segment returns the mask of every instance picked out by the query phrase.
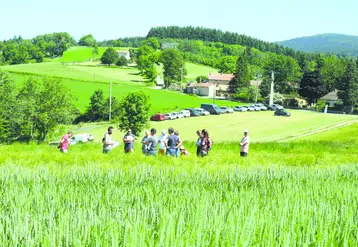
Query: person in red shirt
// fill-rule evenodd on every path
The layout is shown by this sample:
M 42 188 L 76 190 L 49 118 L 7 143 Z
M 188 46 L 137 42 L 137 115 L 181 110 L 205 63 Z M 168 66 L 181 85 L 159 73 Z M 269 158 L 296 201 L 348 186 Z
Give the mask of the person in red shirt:
M 72 132 L 68 132 L 68 133 L 64 135 L 61 139 L 59 147 L 60 151 L 60 152 L 64 153 L 68 153 L 68 150 L 70 139 L 72 136 Z

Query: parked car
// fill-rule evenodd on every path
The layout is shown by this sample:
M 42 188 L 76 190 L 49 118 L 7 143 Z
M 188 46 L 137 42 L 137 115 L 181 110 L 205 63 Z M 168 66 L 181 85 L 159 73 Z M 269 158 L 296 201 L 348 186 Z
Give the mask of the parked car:
M 184 118 L 189 117 L 191 116 L 190 111 L 186 110 L 181 110 L 183 111 L 178 112 L 184 116 Z
M 157 114 L 153 115 L 150 119 L 152 121 L 162 121 L 166 120 L 166 118 L 164 114 Z
M 177 119 L 176 115 L 173 115 L 173 113 L 166 113 L 168 114 L 164 114 L 165 118 L 165 120 L 172 120 Z
M 202 116 L 204 114 L 202 112 L 196 109 L 188 108 L 184 110 L 188 110 L 190 112 L 190 116 L 194 117 L 198 116 Z
M 184 118 L 184 115 L 178 112 L 174 112 L 172 113 L 175 117 L 175 118 L 179 119 L 180 118 Z
M 283 109 L 277 109 L 274 114 L 276 116 L 291 116 L 291 114 L 285 110 Z
M 204 116 L 206 116 L 210 115 L 210 112 L 209 112 L 204 109 L 200 108 L 193 108 L 196 110 L 200 112 L 202 112 L 200 113 Z
M 274 110 L 275 111 L 279 109 L 284 109 L 281 105 L 277 104 L 273 104 L 271 105 L 270 106 L 271 110 Z
M 211 114 L 215 114 L 218 115 L 222 114 L 222 110 L 215 104 L 201 104 L 201 107 L 199 107 L 207 111 Z
M 254 108 L 254 111 L 261 111 L 261 108 L 260 107 L 256 105 L 253 105 L 250 107 Z
M 255 106 L 260 107 L 260 108 L 262 111 L 266 111 L 267 109 L 267 108 L 264 104 L 258 103 L 260 104 L 255 104 Z
M 222 110 L 222 113 L 232 113 L 235 111 L 233 109 L 225 106 L 223 106 L 219 108 Z
M 89 134 L 83 134 L 87 136 L 88 141 L 93 141 L 94 139 L 93 135 Z
M 235 106 L 234 109 L 234 111 L 244 112 L 248 111 L 247 107 L 243 106 Z
M 243 106 L 247 108 L 247 111 L 255 111 L 255 108 L 251 106 Z

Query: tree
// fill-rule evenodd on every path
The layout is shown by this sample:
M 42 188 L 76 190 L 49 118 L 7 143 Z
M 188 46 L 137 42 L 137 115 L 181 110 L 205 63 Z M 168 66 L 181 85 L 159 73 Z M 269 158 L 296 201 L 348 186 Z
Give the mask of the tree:
M 128 61 L 124 56 L 120 56 L 116 62 L 116 65 L 119 66 L 127 66 L 128 62 Z
M 124 131 L 130 128 L 135 135 L 138 135 L 144 128 L 148 127 L 149 119 L 150 115 L 149 114 L 150 106 L 149 101 L 149 97 L 146 93 L 142 92 L 134 92 L 130 93 L 120 101 L 120 110 L 118 120 L 118 124 L 120 131 Z
M 299 94 L 304 97 L 307 98 L 309 104 L 318 102 L 317 101 L 317 100 L 329 92 L 327 85 L 323 83 L 322 77 L 319 70 L 314 70 L 316 71 L 306 71 L 303 75 L 303 77 L 300 83 L 300 88 L 298 91 Z
M 17 117 L 19 116 L 18 112 L 19 108 L 16 101 L 16 85 L 14 81 L 10 78 L 8 73 L 0 71 L 0 142 L 4 142 L 7 143 L 16 138 L 16 128 L 18 125 Z
M 207 81 L 208 80 L 208 76 L 197 76 L 196 79 L 197 84 L 198 83 Z
M 99 89 L 94 92 L 90 98 L 90 103 L 88 107 L 85 115 L 87 120 L 92 122 L 105 120 L 108 119 L 108 106 L 107 102 L 104 97 L 104 93 L 103 90 Z
M 97 43 L 95 43 L 91 46 L 92 48 L 92 57 L 95 58 L 96 58 L 99 53 L 99 51 Z
M 151 47 L 155 50 L 159 49 L 160 47 L 160 45 L 158 39 L 154 37 L 150 37 L 152 38 L 148 38 L 148 39 L 143 41 L 142 45 L 150 46 Z
M 184 78 L 187 73 L 187 71 L 185 68 L 185 61 L 182 55 L 178 50 L 172 49 L 167 49 L 163 51 L 159 60 L 163 65 L 164 69 L 164 73 L 165 81 L 168 81 L 169 84 L 176 82 L 180 82 Z
M 232 56 L 225 56 L 220 59 L 216 67 L 219 71 L 219 73 L 231 73 L 229 74 L 235 73 L 235 58 Z
M 87 34 L 89 35 L 86 35 L 80 38 L 80 39 L 78 43 L 81 46 L 87 46 L 91 47 L 95 44 L 97 43 L 92 34 Z
M 250 73 L 247 52 L 245 51 L 237 60 L 236 64 L 236 68 L 235 75 L 231 81 L 229 82 L 229 86 L 228 91 L 231 93 L 237 93 L 240 88 L 243 89 L 241 88 L 249 87 L 251 78 Z
M 105 52 L 103 54 L 100 60 L 101 60 L 102 64 L 105 64 L 110 65 L 114 63 L 118 59 L 118 55 L 116 51 L 111 47 L 107 48 Z
M 342 100 L 346 108 L 346 112 L 348 113 L 352 113 L 353 109 L 353 108 L 358 102 L 358 72 L 357 68 L 356 63 L 355 61 L 350 61 L 344 74 L 341 82 L 339 85 L 338 97 Z

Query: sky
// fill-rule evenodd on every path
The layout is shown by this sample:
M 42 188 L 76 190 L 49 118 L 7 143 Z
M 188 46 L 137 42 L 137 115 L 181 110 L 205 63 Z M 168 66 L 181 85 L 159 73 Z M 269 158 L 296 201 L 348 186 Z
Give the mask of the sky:
M 151 27 L 175 25 L 180 26 L 198 26 L 218 29 L 248 35 L 252 37 L 271 42 L 324 33 L 338 33 L 354 35 L 358 35 L 358 13 L 358 0 L 352 0 L 270 0 L 222 0 L 218 1 L 188 0 L 175 1 L 161 0 L 121 0 L 104 0 L 100 1 L 68 0 L 55 1 L 43 0 L 0 0 L 0 40 L 8 39 L 20 35 L 24 38 L 31 38 L 37 35 L 62 31 L 67 32 L 78 40 L 82 35 L 91 34 L 98 40 L 112 39 L 133 36 L 145 36 Z

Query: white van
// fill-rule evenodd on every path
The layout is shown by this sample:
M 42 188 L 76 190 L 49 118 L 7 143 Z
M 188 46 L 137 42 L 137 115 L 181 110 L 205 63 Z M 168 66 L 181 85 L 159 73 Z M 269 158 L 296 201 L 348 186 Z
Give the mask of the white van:
M 88 135 L 86 134 L 78 134 L 73 136 L 72 135 L 71 140 L 73 140 L 78 143 L 80 143 L 78 142 L 84 143 L 88 142 Z
M 186 119 L 186 117 L 190 117 L 190 111 L 188 110 L 183 110 L 178 113 L 182 114 Z

